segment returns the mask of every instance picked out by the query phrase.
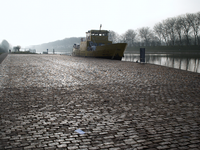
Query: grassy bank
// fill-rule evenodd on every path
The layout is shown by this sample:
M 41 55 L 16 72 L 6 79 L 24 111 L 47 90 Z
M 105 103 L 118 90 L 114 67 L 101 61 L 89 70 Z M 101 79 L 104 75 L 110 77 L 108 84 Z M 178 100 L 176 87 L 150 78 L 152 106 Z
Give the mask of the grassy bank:
M 145 48 L 146 53 L 153 54 L 163 54 L 161 53 L 170 54 L 180 54 L 178 53 L 185 54 L 200 54 L 200 46 L 142 46 L 138 47 L 127 47 L 125 53 L 140 53 L 140 48 Z

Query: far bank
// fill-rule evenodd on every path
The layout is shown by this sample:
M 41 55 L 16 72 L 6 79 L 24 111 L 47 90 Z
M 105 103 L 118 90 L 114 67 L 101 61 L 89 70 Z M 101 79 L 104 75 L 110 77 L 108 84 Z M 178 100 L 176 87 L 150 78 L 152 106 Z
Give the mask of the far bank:
M 140 52 L 140 48 L 145 48 L 145 52 L 148 54 L 199 54 L 200 56 L 200 46 L 196 46 L 192 45 L 194 46 L 139 46 L 131 47 L 127 47 L 125 53 L 128 54 L 126 53 L 139 54 Z

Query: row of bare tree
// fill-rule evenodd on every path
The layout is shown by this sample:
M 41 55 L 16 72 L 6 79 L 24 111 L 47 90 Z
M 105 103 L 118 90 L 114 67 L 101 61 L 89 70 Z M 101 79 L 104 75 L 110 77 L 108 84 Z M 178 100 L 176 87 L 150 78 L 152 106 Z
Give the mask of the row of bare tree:
M 168 45 L 166 46 L 173 45 L 200 45 L 200 12 L 192 14 L 187 14 L 172 18 L 169 18 L 158 23 L 151 29 L 148 27 L 143 27 L 136 30 L 131 29 L 127 30 L 124 34 L 120 35 L 113 31 L 110 31 L 109 36 L 109 40 L 111 40 L 115 43 L 122 42 L 126 42 L 130 46 L 155 46 Z

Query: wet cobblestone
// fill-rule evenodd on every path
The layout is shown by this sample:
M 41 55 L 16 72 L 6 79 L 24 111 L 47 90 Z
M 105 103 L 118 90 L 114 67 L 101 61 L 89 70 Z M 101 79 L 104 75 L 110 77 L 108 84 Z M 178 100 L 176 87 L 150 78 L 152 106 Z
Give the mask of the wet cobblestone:
M 161 66 L 101 59 L 72 57 L 59 55 L 25 55 L 9 54 L 0 66 L 0 149 L 106 149 L 110 150 L 127 149 L 200 149 L 200 74 Z M 78 129 L 84 130 L 85 134 L 80 134 L 74 131 Z

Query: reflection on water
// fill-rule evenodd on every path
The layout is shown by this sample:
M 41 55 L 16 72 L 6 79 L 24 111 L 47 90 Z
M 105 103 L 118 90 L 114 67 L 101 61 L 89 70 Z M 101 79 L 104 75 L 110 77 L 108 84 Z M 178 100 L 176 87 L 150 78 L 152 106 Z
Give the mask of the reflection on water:
M 200 73 L 200 57 L 193 56 L 187 55 L 188 56 L 182 55 L 176 55 L 158 54 L 146 54 L 145 61 L 147 63 L 154 64 L 171 67 L 184 70 Z M 136 62 L 138 59 L 138 63 L 140 59 L 140 54 L 124 54 L 124 58 L 123 56 L 122 61 L 129 61 Z

